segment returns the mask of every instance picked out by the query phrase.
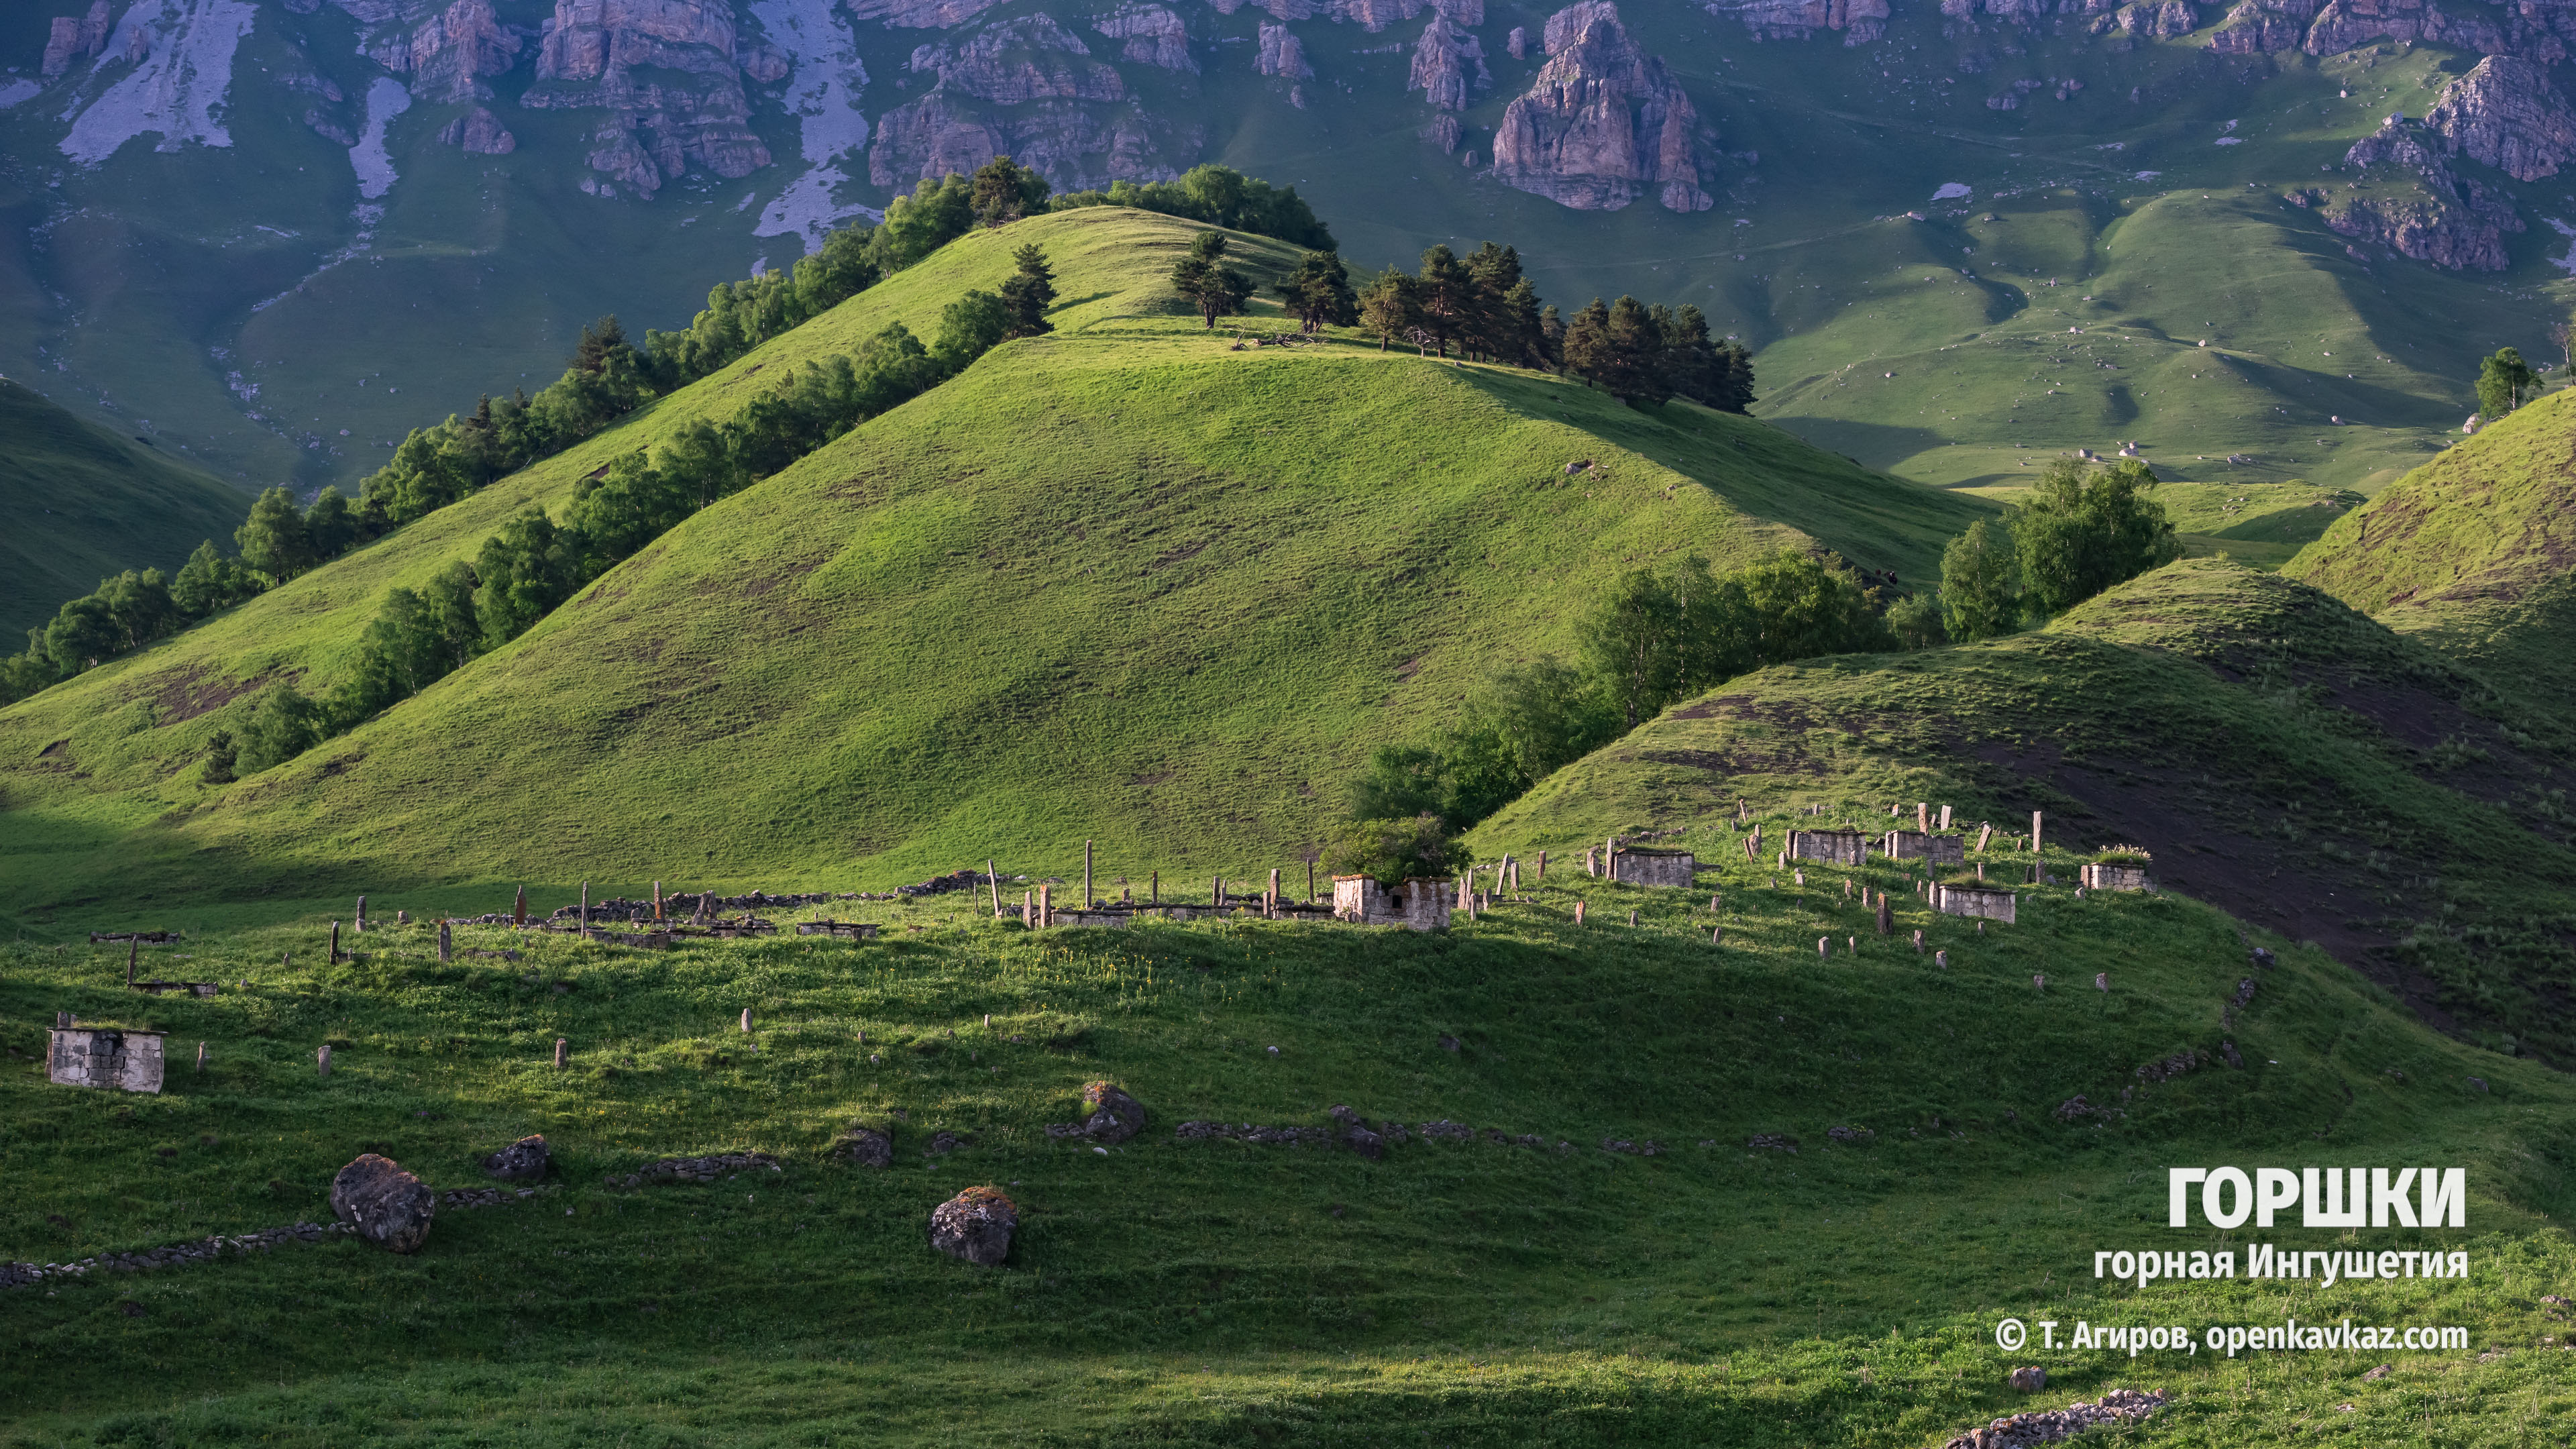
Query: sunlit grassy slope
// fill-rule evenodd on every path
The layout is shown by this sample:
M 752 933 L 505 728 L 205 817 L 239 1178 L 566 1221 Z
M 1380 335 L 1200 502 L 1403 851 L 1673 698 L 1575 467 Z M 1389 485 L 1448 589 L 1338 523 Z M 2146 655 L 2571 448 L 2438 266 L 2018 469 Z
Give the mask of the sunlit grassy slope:
M 2498 688 L 2521 694 L 2556 712 L 2576 703 L 2576 591 L 2570 591 L 2570 565 L 2576 562 L 2576 484 L 2567 458 L 2576 437 L 2576 398 L 2564 392 L 2547 397 L 2466 440 L 2339 521 L 2289 563 L 2284 570 L 2477 669 Z
M 1676 826 L 1731 811 L 1740 795 L 1788 791 L 1868 830 L 1892 829 L 1887 806 L 1952 803 L 1968 821 L 2026 833 L 2033 809 L 2048 814 L 2047 838 L 2072 846 L 2143 845 L 2166 882 L 2296 938 L 2311 939 L 2398 992 L 2431 1019 L 2482 1040 L 2576 1061 L 2576 1017 L 2565 1008 L 2576 972 L 2566 933 L 2576 920 L 2564 779 L 2568 734 L 2557 715 L 2511 703 L 2437 654 L 2304 585 L 2216 559 L 2176 563 L 2087 603 L 2040 632 L 1911 656 L 1833 658 L 1758 672 L 1684 705 L 1546 782 L 1476 832 L 1479 850 L 1573 849 L 1614 832 Z
M 186 942 L 147 951 L 145 969 L 224 979 L 217 998 L 144 1000 L 117 989 L 121 951 L 0 946 L 0 1042 L 27 1053 L 56 1009 L 167 1030 L 182 1060 L 208 1040 L 211 1071 L 178 1070 L 159 1098 L 115 1098 L 0 1072 L 0 1259 L 53 1260 L 322 1216 L 329 1176 L 362 1147 L 386 1152 L 442 1187 L 477 1184 L 476 1154 L 535 1130 L 560 1154 L 555 1185 L 525 1204 L 442 1211 L 420 1256 L 398 1260 L 346 1241 L 195 1268 L 0 1291 L 12 1371 L 0 1377 L 0 1444 L 1337 1444 L 1927 1446 L 2000 1413 L 2143 1386 L 2179 1396 L 2137 1442 L 2205 1446 L 2307 1442 L 2322 1419 L 2352 1442 L 2517 1446 L 2576 1411 L 2546 1296 L 2572 1287 L 2570 1090 L 2563 1075 L 2436 1035 L 2332 960 L 2185 898 L 2031 893 L 2010 929 L 1927 914 L 1892 867 L 1786 876 L 1732 853 L 1733 827 L 1708 822 L 1686 838 L 1711 864 L 1695 891 L 1601 885 L 1555 861 L 1529 895 L 1439 936 L 1253 921 L 1028 934 L 952 897 L 864 906 L 886 938 L 688 945 L 666 954 L 466 927 L 457 944 L 527 954 L 438 965 L 424 927 L 370 931 L 363 963 L 325 968 L 317 916 L 235 932 L 214 911 L 172 910 Z M 2175 1162 L 2457 1165 L 2470 1189 L 2464 1230 L 2169 1230 L 2163 1169 Z M 2225 1355 L 1994 1347 L 2000 1317 L 2102 1325 L 2308 1322 L 2460 1326 L 2468 1349 Z M 2096 1250 L 2232 1250 L 2260 1241 L 2295 1250 L 2465 1250 L 2467 1280 L 2113 1283 L 2090 1272 Z M 1458 1122 L 1538 1144 L 1409 1140 L 1373 1164 L 1345 1151 L 1173 1140 L 1182 1120 L 1321 1126 L 1340 1102 L 1375 1120 Z M 924 1246 L 929 1207 L 970 1183 L 1000 1185 L 1025 1214 L 1007 1267 L 968 1269 Z M 1107 1077 L 1146 1103 L 1144 1134 L 1111 1150 L 1047 1139 L 1084 1081 Z M 774 1152 L 786 1173 L 628 1192 L 602 1183 L 660 1154 Z M 1772 839 L 1806 800 L 1867 807 L 1869 775 L 1747 783 Z M 896 1165 L 864 1172 L 825 1155 L 852 1122 L 892 1127 Z M 1891 893 L 1895 935 L 1878 938 L 1841 877 Z M 2013 1363 L 2047 1367 L 2046 1394 L 2014 1396 L 2002 1380 Z M 2157 1083 L 2137 1070 L 2188 1051 L 2201 1066 Z M 376 919 L 434 896 L 379 892 Z M 1992 874 L 2019 874 L 2031 856 L 1997 849 Z M 1034 862 L 1068 874 L 1070 843 Z M 2059 1117 L 2079 1094 L 2106 1115 Z
M 1162 275 L 1193 229 L 1164 218 L 1098 209 L 973 236 L 618 429 L 197 630 L 0 714 L 19 908 L 156 896 L 460 880 L 693 877 L 876 884 L 1087 835 L 1213 870 L 1309 849 L 1338 806 L 1338 782 L 1374 742 L 1437 725 L 1488 664 L 1570 645 L 1571 620 L 1618 571 L 1699 551 L 1723 565 L 1778 546 L 1823 547 L 1923 586 L 1937 575 L 1938 549 L 1981 505 L 1872 474 L 1759 423 L 1678 403 L 1645 413 L 1542 374 L 1447 365 L 1345 339 L 1306 350 L 1242 348 L 1179 313 Z M 997 283 L 1023 241 L 1045 245 L 1062 270 L 1055 335 L 1002 347 L 961 377 L 687 523 L 533 631 L 372 724 L 265 777 L 210 791 L 194 769 L 227 699 L 272 677 L 327 689 L 383 592 L 461 557 L 524 502 L 560 503 L 581 475 L 689 417 L 726 415 L 800 360 L 850 346 L 892 318 L 932 332 L 938 307 L 970 285 Z M 1246 239 L 1251 264 L 1275 269 L 1287 249 Z M 521 828 L 528 801 L 549 800 L 547 829 Z
M 146 442 L 116 435 L 79 417 L 17 382 L 0 379 L 0 513 L 12 521 L 0 534 L 0 643 L 13 652 L 24 647 L 22 631 L 47 621 L 64 600 L 90 592 L 101 578 L 131 568 L 157 567 L 172 575 L 200 541 L 212 537 L 229 548 L 231 531 L 247 512 L 250 497 Z

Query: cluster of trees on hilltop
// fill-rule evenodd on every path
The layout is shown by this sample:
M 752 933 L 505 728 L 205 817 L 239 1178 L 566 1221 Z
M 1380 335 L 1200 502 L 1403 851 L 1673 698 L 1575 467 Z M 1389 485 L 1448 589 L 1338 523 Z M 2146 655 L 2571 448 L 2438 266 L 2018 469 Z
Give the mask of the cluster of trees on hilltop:
M 2159 480 L 2144 462 L 2130 458 L 2102 468 L 2063 458 L 2054 460 L 2000 524 L 1979 520 L 1945 548 L 1939 592 L 1906 611 L 1902 632 L 1917 646 L 1949 642 L 1967 643 L 2008 634 L 2062 612 L 2107 589 L 2178 558 L 2182 547 L 2161 505 L 2149 494 Z
M 1714 338 L 1697 306 L 1648 305 L 1624 295 L 1606 306 L 1598 297 L 1569 320 L 1541 301 L 1515 250 L 1489 241 L 1463 259 L 1443 244 L 1425 250 L 1416 274 L 1389 269 L 1354 292 L 1338 254 L 1328 247 L 1306 252 L 1295 270 L 1274 290 L 1308 333 L 1327 325 L 1358 326 L 1378 337 L 1382 351 L 1404 340 L 1427 356 L 1452 356 L 1562 373 L 1602 388 L 1632 405 L 1657 405 L 1677 395 L 1713 408 L 1741 413 L 1756 399 L 1750 353 L 1736 340 Z M 1200 235 L 1170 275 L 1174 289 L 1193 304 L 1210 328 L 1219 317 L 1241 314 L 1256 288 L 1245 275 L 1224 263 L 1225 239 L 1210 231 Z

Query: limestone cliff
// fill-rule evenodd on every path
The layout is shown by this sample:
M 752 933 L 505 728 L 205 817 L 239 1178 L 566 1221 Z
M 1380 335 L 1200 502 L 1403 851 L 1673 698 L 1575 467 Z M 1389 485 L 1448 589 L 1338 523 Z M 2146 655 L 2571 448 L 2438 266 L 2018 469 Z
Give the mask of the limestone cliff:
M 960 41 L 920 45 L 911 56 L 910 70 L 938 77 L 927 94 L 880 117 L 869 153 L 870 177 L 876 186 L 908 188 L 917 179 L 971 171 L 996 155 L 1007 154 L 1043 173 L 1060 191 L 1097 187 L 1115 179 L 1168 179 L 1180 173 L 1170 158 L 1196 159 L 1198 132 L 1156 121 L 1130 99 L 1119 73 L 1046 13 L 986 24 Z
M 1585 0 L 1550 17 L 1543 37 L 1548 58 L 1530 90 L 1510 103 L 1494 138 L 1494 175 L 1506 184 L 1581 210 L 1616 210 L 1651 190 L 1665 207 L 1682 212 L 1706 210 L 1713 202 L 1700 187 L 1696 160 L 1699 124 L 1696 110 L 1661 61 L 1644 54 L 1625 31 L 1612 0 Z
M 77 56 L 97 56 L 103 49 L 110 26 L 110 8 L 107 0 L 93 0 L 89 10 L 82 16 L 56 16 L 51 21 L 49 37 L 41 59 L 41 74 L 51 77 L 67 73 Z
M 457 147 L 469 154 L 499 155 L 514 152 L 517 146 L 516 139 L 490 110 L 478 106 L 467 115 L 451 121 L 439 134 L 440 143 Z
M 1264 23 L 1259 26 L 1256 67 L 1259 74 L 1298 80 L 1312 77 L 1314 73 L 1306 59 L 1301 41 L 1284 25 Z
M 2552 176 L 2576 153 L 2576 113 L 2540 65 L 2510 56 L 2490 56 L 2445 89 L 2425 119 L 2426 126 L 2446 137 L 2452 149 L 2525 182 Z
M 489 0 L 456 0 L 415 27 L 369 34 L 361 50 L 391 73 L 410 76 L 409 88 L 417 99 L 441 103 L 489 97 L 490 91 L 479 79 L 509 71 L 522 47 L 521 36 L 502 27 Z
M 953 28 L 971 22 L 1001 0 L 844 0 L 852 14 L 862 20 L 879 20 L 890 26 L 909 28 Z
M 2352 146 L 2344 164 L 2363 173 L 2364 183 L 2336 197 L 2325 216 L 2328 226 L 2341 235 L 2376 243 L 2404 255 L 2450 269 L 2503 270 L 2508 264 L 2503 237 L 2527 229 L 2504 196 L 2476 181 L 2460 177 L 2424 140 L 2439 134 L 2393 118 L 2376 133 Z
M 1197 73 L 1200 68 L 1190 52 L 1186 27 L 1181 17 L 1163 5 L 1128 3 L 1110 15 L 1094 18 L 1094 27 L 1100 34 L 1125 41 L 1122 54 L 1127 59 L 1169 70 Z
M 647 198 L 694 163 L 730 179 L 771 164 L 770 151 L 750 129 L 743 60 L 746 52 L 761 72 L 783 75 L 786 63 L 772 48 L 740 46 L 735 13 L 728 0 L 556 0 L 554 13 L 543 25 L 534 67 L 536 81 L 522 96 L 521 105 L 537 109 L 603 109 L 610 113 L 594 137 L 589 165 Z M 457 0 L 459 8 L 483 0 Z
M 1821 29 L 1844 33 L 1846 45 L 1862 45 L 1881 36 L 1890 13 L 1888 0 L 1703 0 L 1702 8 L 1711 14 L 1736 18 L 1761 39 L 1804 39 Z
M 1446 14 L 1435 14 L 1414 48 L 1407 90 L 1423 90 L 1430 105 L 1446 110 L 1465 110 L 1474 91 L 1492 84 L 1479 41 L 1473 33 L 1452 22 Z

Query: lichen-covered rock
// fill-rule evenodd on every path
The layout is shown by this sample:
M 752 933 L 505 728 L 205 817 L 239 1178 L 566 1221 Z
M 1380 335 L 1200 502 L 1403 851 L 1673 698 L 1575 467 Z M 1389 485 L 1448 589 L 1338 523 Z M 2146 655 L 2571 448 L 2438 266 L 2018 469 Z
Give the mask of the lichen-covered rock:
M 1096 1142 L 1115 1144 L 1135 1136 L 1146 1124 L 1147 1114 L 1141 1103 L 1120 1088 L 1106 1081 L 1093 1081 L 1083 1088 L 1082 1101 L 1086 1111 L 1083 1133 Z
M 968 1188 L 932 1210 L 929 1226 L 930 1243 L 936 1250 L 979 1266 L 999 1266 L 1007 1257 L 1018 1222 L 1017 1206 L 996 1187 L 981 1186 Z
M 1550 17 L 1544 34 L 1549 59 L 1529 92 L 1511 102 L 1494 137 L 1494 173 L 1504 183 L 1582 211 L 1622 208 L 1650 189 L 1670 209 L 1686 212 L 1708 209 L 1714 202 L 1698 185 L 1696 109 L 1660 60 L 1645 55 L 1628 35 L 1611 0 L 1585 0 Z
M 837 1140 L 831 1150 L 833 1156 L 857 1166 L 882 1169 L 890 1166 L 892 1159 L 892 1143 L 890 1135 L 885 1131 L 865 1126 L 853 1126 Z
M 417 1177 L 386 1157 L 371 1153 L 359 1156 L 335 1175 L 328 1198 L 336 1219 L 352 1225 L 360 1236 L 390 1251 L 405 1254 L 417 1251 L 428 1235 L 437 1207 L 436 1194 Z
M 1478 38 L 1443 15 L 1435 13 L 1414 48 L 1407 89 L 1424 91 L 1429 104 L 1444 110 L 1459 111 L 1469 106 L 1473 91 L 1492 84 Z
M 2526 183 L 2552 176 L 2576 153 L 2576 114 L 2542 66 L 2512 56 L 2489 56 L 2445 89 L 2425 118 L 2425 126 L 2445 136 L 2454 149 Z
M 2133 1423 L 2151 1416 L 2169 1400 L 2163 1392 L 2116 1388 L 2104 1394 L 2098 1402 L 2079 1401 L 2059 1410 L 2039 1410 L 1997 1418 L 1984 1426 L 1956 1435 L 1945 1442 L 1944 1449 L 2019 1449 L 2066 1440 L 2099 1426 Z M 2014 1387 L 2020 1388 L 2025 1374 L 2044 1380 L 2044 1371 L 2034 1367 L 2015 1370 L 2011 1376 Z
M 544 1136 L 540 1134 L 523 1137 L 483 1159 L 481 1165 L 488 1176 L 505 1181 L 534 1181 L 545 1176 L 551 1162 L 550 1148 Z

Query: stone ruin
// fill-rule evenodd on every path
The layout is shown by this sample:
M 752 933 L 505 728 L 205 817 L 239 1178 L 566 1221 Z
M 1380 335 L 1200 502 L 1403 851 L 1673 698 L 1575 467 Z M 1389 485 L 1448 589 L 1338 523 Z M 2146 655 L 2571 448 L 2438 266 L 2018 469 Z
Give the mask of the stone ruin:
M 1935 864 L 1964 865 L 1966 858 L 1965 841 L 1958 836 L 1900 830 L 1886 833 L 1882 847 L 1884 854 L 1893 859 L 1923 859 Z
M 1398 925 L 1419 931 L 1446 929 L 1450 924 L 1456 887 L 1454 882 L 1410 877 L 1391 891 L 1371 876 L 1349 875 L 1333 877 L 1333 914 L 1336 919 L 1364 925 Z
M 1608 877 L 1611 881 L 1651 886 L 1689 888 L 1695 883 L 1696 859 L 1692 851 L 1670 850 L 1624 846 L 1608 853 Z
M 1857 866 L 1865 864 L 1866 840 L 1857 830 L 1817 831 L 1793 830 L 1789 833 L 1788 852 L 1791 858 Z
M 2094 863 L 2081 866 L 2079 876 L 2081 885 L 2090 889 L 2129 892 L 2153 892 L 2154 885 L 2145 866 L 2118 864 Z
M 51 1032 L 48 1059 L 48 1078 L 55 1084 L 159 1094 L 164 1081 L 163 1033 L 92 1026 L 57 1028 Z
M 2007 924 L 2015 923 L 2018 896 L 2012 891 L 1970 886 L 1934 885 L 1933 902 L 1936 910 L 1946 914 L 1995 920 Z

